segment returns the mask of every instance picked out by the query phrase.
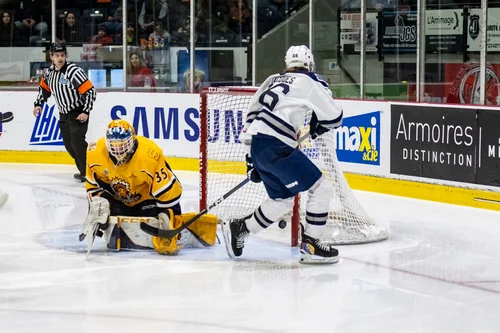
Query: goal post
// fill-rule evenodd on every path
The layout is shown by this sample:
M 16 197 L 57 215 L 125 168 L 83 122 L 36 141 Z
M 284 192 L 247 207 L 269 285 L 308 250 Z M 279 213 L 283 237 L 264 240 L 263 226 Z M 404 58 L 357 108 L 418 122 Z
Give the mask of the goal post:
M 250 101 L 257 89 L 246 87 L 212 87 L 203 89 L 200 98 L 200 210 L 204 209 L 212 202 L 235 186 L 246 177 L 245 152 L 238 138 L 244 123 L 245 113 Z M 327 224 L 321 240 L 334 244 L 354 244 L 380 241 L 388 238 L 388 233 L 384 226 L 378 223 L 365 212 L 347 183 L 337 160 L 335 131 L 329 131 L 315 140 L 307 139 L 300 146 L 301 151 L 312 160 L 334 187 L 334 196 L 331 198 Z M 263 184 L 250 182 L 214 209 L 212 213 L 225 220 L 248 216 L 268 197 Z M 308 197 L 306 192 L 295 197 L 292 212 L 282 219 L 287 220 L 291 246 L 298 246 L 300 223 L 305 223 L 305 209 Z M 298 136 L 307 133 L 310 116 L 310 111 Z

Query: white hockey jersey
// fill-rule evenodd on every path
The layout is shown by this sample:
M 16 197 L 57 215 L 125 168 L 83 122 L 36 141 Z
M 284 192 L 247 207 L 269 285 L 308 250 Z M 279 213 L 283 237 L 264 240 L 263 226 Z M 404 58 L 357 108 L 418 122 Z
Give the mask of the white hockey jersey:
M 307 112 L 311 109 L 316 115 L 320 125 L 332 129 L 339 127 L 342 123 L 343 111 L 335 102 L 326 82 L 320 79 L 318 75 L 310 72 L 295 72 L 291 73 L 276 74 L 269 77 L 261 86 L 250 102 L 246 115 L 245 124 L 239 138 L 242 143 L 249 146 L 253 135 L 259 133 L 273 136 L 292 147 L 296 147 L 297 135 L 304 123 Z

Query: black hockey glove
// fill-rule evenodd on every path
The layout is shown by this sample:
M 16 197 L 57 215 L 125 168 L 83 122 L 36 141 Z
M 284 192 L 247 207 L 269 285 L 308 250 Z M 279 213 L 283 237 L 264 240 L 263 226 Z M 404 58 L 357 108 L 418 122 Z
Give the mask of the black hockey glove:
M 313 111 L 312 114 L 311 119 L 309 124 L 310 126 L 310 135 L 311 139 L 315 139 L 319 136 L 329 131 L 329 129 L 325 127 L 318 123 L 318 120 L 316 115 Z
M 258 183 L 262 181 L 258 172 L 254 167 L 253 162 L 250 156 L 247 153 L 246 158 L 247 174 L 252 182 Z

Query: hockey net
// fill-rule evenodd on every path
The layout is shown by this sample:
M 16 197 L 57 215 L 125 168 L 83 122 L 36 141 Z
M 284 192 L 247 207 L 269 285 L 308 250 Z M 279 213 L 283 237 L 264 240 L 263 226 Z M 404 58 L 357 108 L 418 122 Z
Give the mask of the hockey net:
M 256 90 L 255 88 L 245 88 L 227 87 L 225 88 L 207 88 L 201 93 L 200 110 L 200 210 L 205 208 L 246 178 L 245 152 L 241 144 L 237 139 L 242 128 L 247 107 Z M 330 203 L 328 220 L 322 239 L 333 244 L 353 244 L 380 241 L 388 238 L 388 233 L 384 226 L 376 222 L 364 211 L 351 190 L 340 168 L 336 155 L 335 132 L 331 131 L 314 140 L 306 139 L 299 148 L 316 164 L 323 174 L 334 186 L 335 194 Z M 211 211 L 221 219 L 231 219 L 244 217 L 252 213 L 268 197 L 263 184 L 250 182 Z M 299 233 L 299 223 L 305 223 L 305 210 L 307 199 L 307 193 L 303 193 L 295 198 L 295 205 L 290 215 L 283 218 L 288 224 L 291 231 L 291 246 L 297 246 Z M 305 119 L 301 135 L 308 132 L 309 119 Z

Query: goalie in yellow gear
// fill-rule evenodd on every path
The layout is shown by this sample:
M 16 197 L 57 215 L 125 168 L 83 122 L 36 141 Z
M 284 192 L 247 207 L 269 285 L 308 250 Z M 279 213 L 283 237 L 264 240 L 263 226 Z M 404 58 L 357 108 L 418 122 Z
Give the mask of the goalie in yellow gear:
M 140 223 L 143 222 L 162 229 L 176 229 L 193 217 L 195 213 L 182 214 L 180 204 L 182 189 L 181 185 L 165 159 L 162 150 L 150 139 L 136 135 L 132 126 L 126 120 L 113 120 L 107 127 L 106 136 L 89 145 L 87 151 L 86 186 L 90 208 L 79 240 L 96 235 L 104 237 L 109 249 L 147 249 L 154 248 L 158 253 L 176 255 L 182 247 L 209 247 L 215 244 L 218 219 L 215 215 L 206 214 L 180 233 L 176 238 L 168 239 L 148 235 L 140 229 Z

